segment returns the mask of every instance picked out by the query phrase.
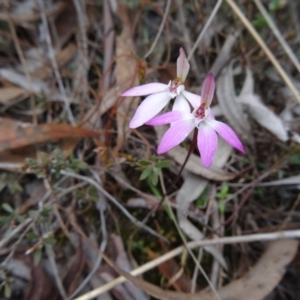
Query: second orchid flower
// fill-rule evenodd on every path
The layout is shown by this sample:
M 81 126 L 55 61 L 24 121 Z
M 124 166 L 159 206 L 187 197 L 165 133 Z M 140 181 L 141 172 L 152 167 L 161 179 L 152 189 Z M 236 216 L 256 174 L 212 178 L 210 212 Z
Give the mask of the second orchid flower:
M 211 111 L 210 107 L 213 97 L 215 89 L 215 83 L 213 75 L 209 74 L 204 81 L 201 93 L 201 100 L 196 105 L 192 105 L 194 109 L 191 113 L 190 110 L 173 111 L 154 117 L 145 124 L 152 125 L 160 125 L 172 123 L 172 125 L 166 132 L 162 138 L 157 151 L 160 154 L 168 151 L 172 148 L 180 144 L 192 131 L 194 129 L 198 130 L 197 137 L 197 144 L 203 165 L 208 168 L 212 165 L 213 160 L 217 147 L 218 142 L 217 133 L 227 142 L 233 147 L 244 153 L 244 149 L 240 140 L 231 128 L 223 122 L 216 121 Z

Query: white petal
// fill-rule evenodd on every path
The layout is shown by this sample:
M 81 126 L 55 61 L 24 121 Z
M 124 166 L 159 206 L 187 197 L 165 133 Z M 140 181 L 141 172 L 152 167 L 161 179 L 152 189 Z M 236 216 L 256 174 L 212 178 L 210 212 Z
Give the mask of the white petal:
M 183 49 L 181 47 L 180 49 L 180 54 L 177 60 L 177 77 L 179 78 L 184 82 L 189 71 L 190 66 L 187 60 L 186 55 Z
M 181 93 L 190 103 L 194 109 L 198 108 L 200 106 L 201 102 L 201 98 L 200 96 L 189 92 L 185 90 L 181 92 Z
M 146 84 L 134 87 L 128 90 L 121 94 L 123 96 L 139 96 L 148 95 L 160 92 L 167 91 L 168 89 L 168 85 L 160 83 L 149 83 L 147 84 Z
M 179 94 L 175 99 L 173 106 L 172 111 L 179 111 L 186 112 L 190 113 L 191 111 L 189 103 L 187 101 L 183 95 Z
M 136 128 L 142 125 L 151 119 L 163 109 L 171 99 L 170 100 L 169 92 L 162 92 L 160 93 L 156 93 L 149 96 L 143 100 L 139 107 L 138 107 L 134 116 L 130 122 L 129 127 L 132 128 Z

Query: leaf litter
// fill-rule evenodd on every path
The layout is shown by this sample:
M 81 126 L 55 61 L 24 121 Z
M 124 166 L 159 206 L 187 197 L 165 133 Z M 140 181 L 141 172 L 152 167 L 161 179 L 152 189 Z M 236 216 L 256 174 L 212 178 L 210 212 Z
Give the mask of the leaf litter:
M 142 3 L 131 1 L 106 1 L 107 6 L 91 1 L 58 1 L 47 3 L 44 11 L 48 24 L 52 48 L 41 38 L 45 33 L 40 7 L 35 0 L 22 1 L 5 1 L 1 3 L 0 58 L 0 167 L 1 171 L 0 236 L 1 251 L 0 284 L 0 297 L 22 295 L 22 299 L 60 299 L 59 292 L 63 288 L 69 296 L 84 283 L 76 297 L 86 300 L 88 292 L 114 280 L 119 273 L 130 280 L 96 299 L 147 299 L 151 296 L 161 299 L 218 299 L 206 286 L 214 285 L 221 299 L 262 299 L 280 294 L 278 285 L 287 286 L 284 277 L 297 250 L 298 242 L 294 240 L 276 241 L 268 245 L 261 243 L 219 247 L 208 245 L 199 251 L 199 261 L 203 269 L 202 273 L 188 255 L 165 262 L 141 278 L 128 276 L 135 263 L 141 265 L 183 243 L 174 224 L 175 220 L 188 239 L 198 241 L 226 235 L 239 236 L 251 230 L 255 233 L 293 228 L 298 224 L 299 164 L 299 107 L 293 95 L 262 56 L 256 44 L 242 28 L 238 19 L 232 19 L 231 0 L 226 1 L 215 17 L 195 52 L 191 54 L 192 70 L 186 80 L 186 87 L 199 94 L 200 80 L 210 72 L 217 76 L 215 115 L 229 123 L 247 146 L 247 155 L 241 156 L 221 140 L 213 165 L 209 170 L 201 165 L 198 151 L 192 152 L 181 176 L 177 174 L 186 157 L 190 140 L 171 150 L 162 159 L 156 155 L 156 146 L 166 128 L 155 131 L 147 126 L 129 131 L 128 123 L 142 98 L 121 98 L 120 94 L 130 87 L 160 79 L 167 84 L 175 73 L 176 56 L 180 47 L 190 50 L 215 7 L 198 2 L 170 2 L 170 12 L 163 18 L 169 1 Z M 282 54 L 280 46 L 270 38 L 272 32 L 267 26 L 259 27 L 262 17 L 243 3 L 239 3 L 281 64 L 285 65 L 290 79 L 298 90 L 300 79 L 291 62 Z M 287 37 L 296 54 L 295 26 L 289 28 L 283 18 L 291 19 L 285 5 L 278 4 L 275 8 L 267 7 Z M 129 221 L 107 199 L 112 196 L 120 207 L 127 205 L 134 218 L 149 228 L 159 228 L 156 238 Z M 98 244 L 115 263 L 101 260 L 94 274 L 90 273 L 101 255 Z M 75 232 L 74 221 L 84 241 L 74 244 L 69 237 Z M 70 108 L 76 124 L 70 125 L 64 109 L 66 103 Z M 47 263 L 47 248 L 50 244 L 55 254 L 53 264 Z M 255 182 L 262 172 L 270 172 L 269 182 Z M 173 219 L 164 202 L 167 195 L 175 215 Z M 27 157 L 38 169 L 23 168 Z M 143 59 L 157 36 L 159 40 L 148 57 Z M 84 244 L 89 244 L 96 258 L 91 260 Z M 108 236 L 114 241 L 110 247 L 103 247 Z M 159 169 L 159 162 L 167 160 L 168 167 Z M 49 58 L 52 49 L 57 69 Z M 235 32 L 229 30 L 233 21 L 237 24 Z M 151 173 L 140 167 L 145 161 Z M 204 272 L 212 279 L 210 283 L 204 280 Z M 151 180 L 145 176 L 154 173 L 156 180 Z M 19 254 L 13 273 L 9 263 L 16 262 Z M 31 184 L 38 177 L 37 189 Z M 250 194 L 245 187 L 255 186 Z M 23 256 L 29 248 L 33 255 Z M 158 235 L 169 242 L 158 241 Z

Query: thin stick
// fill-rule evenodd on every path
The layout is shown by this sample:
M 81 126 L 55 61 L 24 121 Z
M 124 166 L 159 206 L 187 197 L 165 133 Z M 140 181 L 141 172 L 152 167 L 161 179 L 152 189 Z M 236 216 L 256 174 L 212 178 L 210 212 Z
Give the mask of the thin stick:
M 61 280 L 59 274 L 57 266 L 55 259 L 55 255 L 53 249 L 51 245 L 45 245 L 46 251 L 50 265 L 51 265 L 53 274 L 55 281 L 57 287 L 61 297 L 65 300 L 67 297 L 66 292 L 64 288 Z
M 164 15 L 158 32 L 153 43 L 152 44 L 148 52 L 144 55 L 144 59 L 145 59 L 151 54 L 155 47 L 160 37 L 164 27 L 169 11 L 171 3 L 171 0 L 168 0 L 167 3 Z
M 0 249 L 4 247 L 13 237 L 21 231 L 34 220 L 30 219 L 32 218 L 29 218 L 27 219 L 21 223 L 5 237 L 0 241 Z
M 272 30 L 274 34 L 286 53 L 289 57 L 300 74 L 300 65 L 299 61 L 297 57 L 292 50 L 278 29 L 276 25 L 265 8 L 260 0 L 254 0 L 254 1 L 260 12 L 263 16 Z
M 169 201 L 168 196 L 166 196 L 167 200 L 166 202 L 174 224 L 189 254 L 192 258 L 194 261 L 197 267 L 200 271 L 205 279 L 218 300 L 222 300 L 221 299 L 217 291 L 203 268 L 200 263 L 191 250 L 187 245 L 187 241 L 183 233 L 180 228 L 175 216 L 170 205 Z M 166 188 L 165 186 L 163 176 L 161 171 L 159 176 L 161 185 L 164 195 L 166 195 Z M 196 129 L 195 132 L 197 132 Z
M 275 57 L 262 39 L 252 25 L 244 15 L 242 12 L 233 0 L 225 0 L 228 4 L 240 19 L 241 21 L 245 26 L 262 49 L 265 53 L 276 69 L 282 78 L 283 80 L 290 89 L 296 98 L 299 103 L 300 103 L 300 95 L 292 82 Z
M 45 9 L 43 0 L 38 0 L 39 8 L 40 6 L 40 11 L 45 37 L 46 45 L 47 43 L 49 57 L 51 62 L 54 74 L 56 78 L 61 95 L 64 102 L 66 112 L 70 123 L 73 125 L 75 124 L 74 118 L 71 110 L 69 105 L 69 101 L 67 97 L 66 93 L 62 80 L 58 67 L 56 60 L 54 51 L 52 45 L 51 39 L 49 31 L 49 28 L 45 12 Z
M 63 175 L 79 179 L 87 182 L 91 184 L 92 185 L 106 197 L 115 205 L 119 208 L 126 217 L 137 226 L 144 229 L 145 230 L 151 234 L 157 237 L 162 239 L 167 242 L 168 241 L 165 237 L 158 233 L 148 226 L 143 224 L 143 223 L 130 214 L 130 212 L 123 206 L 110 194 L 99 184 L 94 180 L 86 176 L 84 176 L 62 170 L 59 172 Z
M 223 1 L 224 0 L 218 0 L 218 1 L 208 19 L 205 24 L 205 25 L 197 39 L 188 55 L 187 59 L 190 60 L 203 37 L 206 32 L 208 28 L 211 24 L 219 9 Z
M 291 230 L 287 231 L 268 233 L 247 235 L 228 237 L 218 238 L 210 240 L 193 241 L 186 244 L 190 250 L 203 246 L 212 245 L 241 243 L 258 242 L 275 240 L 293 238 L 300 238 L 300 230 Z M 130 272 L 131 275 L 136 276 L 140 275 L 156 267 L 170 259 L 179 255 L 187 248 L 185 246 L 181 246 L 135 269 Z M 128 280 L 124 277 L 119 275 L 119 277 L 110 282 L 79 297 L 73 300 L 88 300 L 98 296 L 110 290 L 116 286 Z
M 108 237 L 104 212 L 106 207 L 98 202 L 105 201 L 103 195 L 98 190 L 98 195 L 99 197 L 97 205 L 100 214 L 101 230 L 102 236 L 102 240 L 100 244 L 99 249 L 101 252 L 104 252 L 107 245 Z M 69 296 L 67 300 L 71 300 L 72 299 L 86 286 L 97 271 L 102 261 L 102 257 L 99 253 L 98 256 L 91 271 L 90 272 L 87 276 L 80 284 L 73 293 Z M 101 182 L 98 174 L 94 171 L 92 172 L 94 176 L 96 181 L 100 184 Z

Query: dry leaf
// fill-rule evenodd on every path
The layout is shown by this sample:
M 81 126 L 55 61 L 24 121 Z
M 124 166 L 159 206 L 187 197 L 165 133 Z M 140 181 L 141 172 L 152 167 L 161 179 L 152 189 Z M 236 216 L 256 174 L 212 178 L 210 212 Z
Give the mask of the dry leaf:
M 236 33 L 228 35 L 224 43 L 222 48 L 212 66 L 209 72 L 213 73 L 215 77 L 216 76 L 217 76 L 224 66 L 229 60 L 231 55 L 231 51 L 233 46 L 234 45 L 236 40 L 239 35 L 239 32 L 236 32 Z
M 29 283 L 29 287 L 26 295 L 25 300 L 54 300 L 58 298 L 57 290 L 55 286 L 52 278 L 45 272 L 41 266 L 41 265 L 36 266 L 32 265 L 31 272 L 31 278 Z
M 300 175 L 296 175 L 294 176 L 290 176 L 292 177 L 285 178 L 278 180 L 267 182 L 263 182 L 258 184 L 258 186 L 273 186 L 290 185 L 294 185 L 296 184 L 300 186 Z
M 55 59 L 59 68 L 61 68 L 67 64 L 68 62 L 72 60 L 77 52 L 77 49 L 74 43 L 69 43 L 68 45 L 56 54 Z M 47 65 L 40 63 L 32 70 L 31 71 L 31 76 L 34 78 L 45 79 L 50 76 L 52 75 L 52 69 Z M 36 59 L 36 57 L 31 57 L 31 59 Z M 30 52 L 27 52 L 28 56 L 29 56 Z M 27 59 L 27 64 L 28 62 L 28 57 Z
M 270 243 L 266 251 L 252 269 L 241 278 L 232 282 L 219 290 L 218 292 L 221 298 L 221 299 L 254 300 L 262 300 L 275 288 L 282 278 L 285 273 L 285 268 L 293 259 L 297 252 L 299 242 L 295 240 L 279 240 Z M 200 298 L 204 300 L 215 300 L 216 298 L 209 292 L 210 296 L 206 293 L 200 293 Z
M 220 76 L 217 81 L 216 89 L 216 93 L 218 98 L 218 102 L 228 122 L 239 135 L 243 139 L 249 141 L 247 142 L 252 142 L 252 137 L 251 132 L 250 125 L 247 118 L 243 112 L 241 107 L 237 101 L 237 97 L 235 93 L 233 78 L 232 63 L 225 69 Z
M 160 271 L 168 280 L 172 280 L 176 274 L 177 274 L 180 269 L 180 267 L 174 259 L 171 259 L 159 265 L 158 267 Z M 191 291 L 192 283 L 192 281 L 190 277 L 183 272 L 182 272 L 174 282 L 172 282 L 172 286 L 178 291 L 183 292 L 187 292 Z M 159 255 L 149 249 L 147 251 L 150 258 L 154 259 L 160 256 Z M 166 245 L 162 248 L 165 248 L 164 253 L 168 251 Z
M 39 143 L 53 141 L 71 137 L 74 138 L 84 138 L 99 136 L 99 132 L 92 131 L 84 128 L 76 127 L 66 124 L 51 124 L 33 125 L 19 122 L 8 119 L 0 119 L 0 151 L 19 148 Z
M 31 22 L 38 21 L 41 17 L 41 15 L 36 6 L 36 1 L 31 1 L 32 4 L 30 8 L 28 5 L 29 1 L 25 1 L 23 2 L 19 2 L 15 11 L 9 13 L 7 12 L 0 12 L 0 20 L 5 21 L 11 21 L 15 24 L 20 25 L 25 22 Z M 45 9 L 45 14 L 48 16 L 52 16 L 56 14 L 62 10 L 66 4 L 62 1 L 54 4 L 49 9 Z
M 112 233 L 111 237 L 112 241 L 114 244 L 117 255 L 115 259 L 114 260 L 117 266 L 123 269 L 124 271 L 129 272 L 132 270 L 131 264 L 130 263 L 121 238 L 117 235 Z M 130 282 L 126 282 L 125 281 L 124 286 L 128 292 L 131 296 L 130 300 L 147 300 L 148 297 L 144 293 L 141 289 L 137 287 Z
M 288 136 L 287 132 L 284 127 L 282 120 L 272 111 L 267 107 L 263 104 L 258 95 L 249 94 L 247 95 L 240 95 L 237 100 L 242 104 L 243 104 L 247 107 L 247 111 L 251 116 L 254 119 L 263 127 L 270 131 L 272 133 L 279 139 L 284 142 L 288 140 Z
M 81 237 L 79 235 L 79 245 L 77 246 L 75 255 L 70 259 L 69 267 L 63 279 L 63 285 L 67 294 L 70 295 L 73 293 L 78 286 L 79 280 L 82 274 L 85 262 L 85 257 L 84 257 L 82 241 Z
M 200 175 L 208 179 L 218 181 L 227 181 L 233 179 L 236 175 L 231 173 L 226 172 L 219 168 L 214 166 L 208 169 L 204 167 L 201 163 L 200 157 L 192 153 L 185 167 L 185 169 L 197 175 Z M 181 165 L 183 164 L 185 159 L 188 152 L 187 150 L 182 147 L 178 146 L 168 152 L 168 155 L 172 157 L 175 161 Z
M 131 33 L 131 21 L 128 16 L 126 7 L 119 2 L 118 9 L 118 16 L 122 21 L 122 31 L 121 35 L 117 38 L 116 45 L 116 54 L 118 58 L 116 65 L 116 78 L 117 84 L 121 89 L 123 91 L 137 84 L 137 63 L 136 59 L 130 57 L 135 52 L 135 48 Z M 118 130 L 116 151 L 121 148 L 130 130 L 128 126 L 128 121 L 125 117 L 131 119 L 137 107 L 138 103 L 137 99 L 133 97 L 126 97 L 122 99 L 120 104 L 117 109 L 117 130 Z
M 113 107 L 122 92 L 122 90 L 117 86 L 118 87 L 113 87 L 106 92 L 103 96 L 101 101 L 92 107 L 86 115 L 82 123 L 84 124 L 83 126 L 87 128 L 94 129 L 100 128 L 100 121 L 101 121 L 100 117 L 110 109 Z
M 272 111 L 268 107 L 263 104 L 258 95 L 254 94 L 254 82 L 253 75 L 250 69 L 248 67 L 246 70 L 246 78 L 241 92 L 237 99 L 238 102 L 246 106 L 248 112 L 251 116 L 254 119 L 263 127 L 270 131 L 282 141 L 288 141 L 288 135 L 283 123 L 281 119 Z
M 207 180 L 203 180 L 199 177 L 189 172 L 185 178 L 184 183 L 177 194 L 176 199 L 178 206 L 177 213 L 178 221 L 180 228 L 184 231 L 187 236 L 193 240 L 202 240 L 204 237 L 203 233 L 193 224 L 188 220 L 186 212 L 189 208 L 189 204 L 197 198 L 204 190 L 207 184 Z M 204 249 L 208 252 L 226 269 L 227 267 L 226 263 L 222 255 L 219 251 L 217 247 L 213 246 L 205 246 Z
M 9 104 L 9 102 L 21 97 L 23 98 L 27 96 L 28 94 L 28 92 L 21 88 L 15 87 L 11 86 L 13 87 L 4 87 L 0 88 L 0 102 L 3 104 Z
M 28 81 L 25 75 L 19 73 L 12 69 L 11 69 L 4 68 L 0 69 L 0 76 L 6 80 L 18 86 L 19 86 L 27 91 L 32 91 L 38 93 L 46 93 L 46 95 L 49 91 L 48 85 L 43 81 L 38 79 L 34 79 L 32 78 L 31 82 Z

